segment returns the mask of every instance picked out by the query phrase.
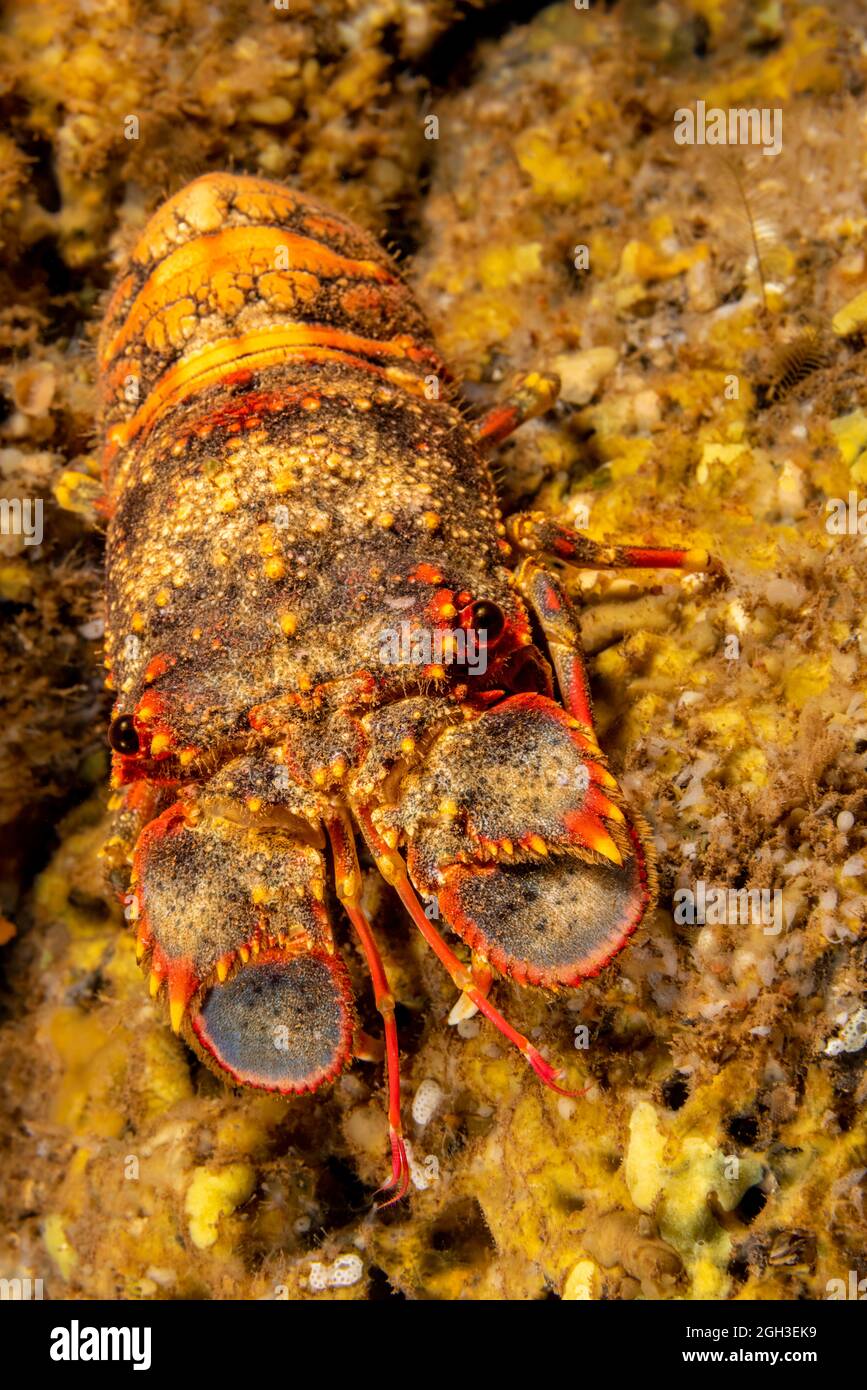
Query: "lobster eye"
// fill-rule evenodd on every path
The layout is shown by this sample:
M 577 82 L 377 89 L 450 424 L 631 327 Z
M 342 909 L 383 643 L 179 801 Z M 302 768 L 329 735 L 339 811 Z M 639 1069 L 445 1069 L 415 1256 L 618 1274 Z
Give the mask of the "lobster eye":
M 111 747 L 115 752 L 125 755 L 133 755 L 139 751 L 139 739 L 132 716 L 127 714 L 119 716 L 112 720 L 108 733 L 108 740 Z
M 488 600 L 478 600 L 472 604 L 469 625 L 472 629 L 486 633 L 487 646 L 493 646 L 503 634 L 506 620 L 503 612 L 499 605 Z

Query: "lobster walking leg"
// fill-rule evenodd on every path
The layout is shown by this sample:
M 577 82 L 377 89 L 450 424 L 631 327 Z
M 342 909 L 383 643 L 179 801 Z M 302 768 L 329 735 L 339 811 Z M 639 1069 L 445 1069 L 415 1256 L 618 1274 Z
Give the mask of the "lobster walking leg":
M 579 622 L 574 608 L 562 584 L 549 572 L 533 560 L 525 559 L 516 572 L 516 583 L 520 593 L 534 613 L 544 634 L 565 707 L 582 726 L 582 731 L 596 742 L 589 683 L 584 662 Z
M 427 917 L 409 880 L 403 858 L 395 851 L 391 850 L 375 829 L 368 808 L 356 808 L 357 818 L 381 874 L 394 887 L 413 922 L 450 975 L 454 983 L 522 1054 L 545 1085 L 559 1094 L 573 1098 L 584 1093 L 566 1090 L 555 1083 L 562 1073 L 554 1068 L 523 1035 L 516 1030 L 486 997 L 472 970 L 463 964 L 445 942 Z
M 479 956 L 474 952 L 472 958 L 471 969 L 474 985 L 486 998 L 489 993 L 493 982 L 494 976 L 490 966 Z M 469 995 L 461 991 L 456 1002 L 449 1015 L 448 1021 L 449 1025 L 458 1025 L 461 1021 L 473 1017 L 478 1011 L 478 1007 Z
M 533 372 L 519 377 L 513 384 L 506 398 L 495 405 L 473 425 L 473 431 L 477 445 L 485 449 L 493 448 L 514 432 L 524 422 L 547 411 L 555 401 L 560 387 L 559 377 L 553 374 L 544 374 Z
M 537 555 L 544 554 L 581 568 L 592 569 L 625 568 L 678 568 L 696 572 L 718 569 L 718 565 L 706 549 L 693 549 L 605 545 L 592 540 L 573 528 L 560 524 L 543 512 L 522 512 L 509 517 L 506 522 L 507 538 L 520 553 Z
M 389 1136 L 392 1154 L 392 1176 L 380 1189 L 385 1192 L 397 1186 L 397 1193 L 383 1207 L 401 1199 L 408 1189 L 410 1176 L 401 1123 L 399 1044 L 395 1019 L 394 1000 L 383 964 L 368 920 L 360 904 L 361 878 L 355 847 L 352 826 L 347 816 L 341 815 L 330 822 L 328 828 L 334 859 L 335 879 L 338 896 L 359 938 L 372 980 L 376 1007 L 383 1019 L 386 1044 L 386 1067 L 389 1098 L 388 1107 Z

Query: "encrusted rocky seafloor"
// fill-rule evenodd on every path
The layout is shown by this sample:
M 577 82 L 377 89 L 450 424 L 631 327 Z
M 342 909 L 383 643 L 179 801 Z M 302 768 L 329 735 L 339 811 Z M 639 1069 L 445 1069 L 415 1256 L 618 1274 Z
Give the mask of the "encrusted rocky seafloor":
M 0 535 L 3 718 L 0 722 L 0 867 L 4 984 L 1 1275 L 43 1279 L 46 1297 L 233 1298 L 819 1298 L 865 1267 L 865 843 L 867 576 L 857 502 L 867 495 L 867 213 L 867 23 L 860 5 L 675 3 L 597 8 L 392 3 L 118 7 L 46 2 L 10 5 L 0 31 L 0 498 L 44 498 L 43 543 Z M 89 517 L 95 462 L 93 336 L 116 259 L 161 197 L 201 171 L 229 166 L 297 183 L 411 252 L 405 268 L 473 405 L 490 402 L 514 370 L 554 366 L 564 381 L 559 405 L 501 449 L 497 462 L 506 505 L 544 508 L 601 539 L 706 546 L 722 559 L 729 582 L 675 574 L 569 575 L 582 610 L 602 740 L 631 800 L 650 820 L 659 860 L 660 908 L 601 977 L 555 999 L 499 983 L 496 999 L 586 1094 L 575 1101 L 549 1094 L 484 1021 L 447 1025 L 455 991 L 373 874 L 366 893 L 398 997 L 414 1186 L 407 1203 L 371 1214 L 387 1151 L 381 1068 L 359 1063 L 327 1092 L 293 1102 L 227 1090 L 186 1051 L 149 1000 L 121 914 L 102 883 L 106 772 L 101 661 L 100 537 Z M 782 151 L 677 145 L 672 114 L 701 100 L 708 107 L 781 111 Z M 686 897 L 721 888 L 762 893 L 721 921 L 689 922 Z M 356 954 L 348 949 L 368 1027 L 377 1023 Z

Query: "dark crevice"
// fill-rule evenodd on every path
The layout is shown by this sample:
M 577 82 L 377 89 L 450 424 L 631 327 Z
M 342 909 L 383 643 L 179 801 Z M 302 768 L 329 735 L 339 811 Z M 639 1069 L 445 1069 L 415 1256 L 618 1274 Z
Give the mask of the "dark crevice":
M 414 73 L 425 78 L 433 89 L 444 90 L 462 88 L 470 82 L 479 65 L 478 45 L 484 41 L 500 38 L 514 27 L 528 23 L 551 4 L 551 0 L 499 0 L 499 2 L 480 9 L 471 8 L 456 20 L 455 24 L 444 32 L 419 63 L 411 69 Z
M 316 1185 L 315 1198 L 321 1209 L 321 1228 L 327 1232 L 353 1222 L 369 1203 L 369 1192 L 351 1165 L 344 1160 L 331 1155 L 325 1161 Z
M 681 1072 L 675 1072 L 662 1084 L 661 1091 L 663 1102 L 667 1109 L 675 1111 L 683 1107 L 689 1095 L 689 1087 L 687 1078 Z
M 731 1116 L 726 1125 L 727 1134 L 740 1146 L 750 1148 L 754 1146 L 758 1137 L 759 1129 L 759 1121 L 754 1115 L 746 1114 Z
M 368 1275 L 368 1301 L 405 1300 L 406 1296 L 392 1285 L 385 1271 L 374 1265 L 369 1268 Z
M 748 1188 L 735 1210 L 738 1217 L 745 1224 L 749 1225 L 760 1215 L 767 1202 L 767 1195 L 759 1185 Z

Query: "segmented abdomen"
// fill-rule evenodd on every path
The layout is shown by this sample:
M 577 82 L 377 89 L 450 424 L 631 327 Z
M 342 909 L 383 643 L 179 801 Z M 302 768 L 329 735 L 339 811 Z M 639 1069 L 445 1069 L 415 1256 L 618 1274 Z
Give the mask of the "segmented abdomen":
M 107 656 L 120 707 L 147 711 L 183 745 L 205 742 L 231 731 L 257 702 L 375 667 L 384 625 L 425 609 L 452 574 L 462 586 L 512 609 L 516 602 L 498 562 L 496 505 L 491 480 L 456 409 L 438 398 L 448 382 L 424 319 L 389 258 L 369 235 L 293 191 L 252 178 L 216 173 L 195 181 L 158 210 L 133 250 L 108 306 L 99 346 L 106 488 L 109 511 Z
M 257 371 L 296 356 L 308 362 L 345 362 L 420 392 L 425 372 L 441 370 L 422 316 L 386 254 L 371 237 L 298 193 L 249 177 L 215 173 L 188 186 L 159 209 L 135 247 L 107 310 L 99 344 L 107 459 L 110 466 L 121 448 L 139 439 L 166 411 L 185 403 L 203 389 L 243 370 Z

